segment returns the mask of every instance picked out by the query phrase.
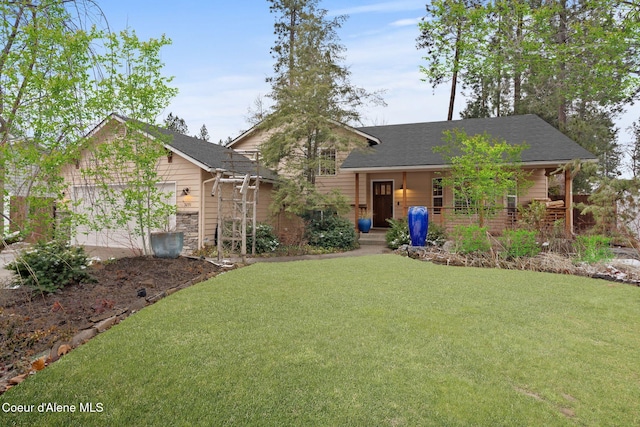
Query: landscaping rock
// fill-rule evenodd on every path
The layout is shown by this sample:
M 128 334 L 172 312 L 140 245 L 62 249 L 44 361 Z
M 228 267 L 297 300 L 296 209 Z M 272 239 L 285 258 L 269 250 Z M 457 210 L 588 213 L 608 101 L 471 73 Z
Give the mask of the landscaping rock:
M 100 333 L 105 331 L 115 324 L 117 321 L 117 316 L 113 316 L 103 320 L 95 325 L 95 329 Z
M 92 327 L 92 328 L 82 330 L 76 334 L 73 338 L 71 342 L 71 347 L 75 348 L 83 344 L 92 338 L 96 336 L 98 332 L 97 329 Z
M 25 373 L 14 377 L 10 379 L 9 378 L 8 384 L 12 386 L 17 385 L 24 381 L 28 375 L 29 374 Z

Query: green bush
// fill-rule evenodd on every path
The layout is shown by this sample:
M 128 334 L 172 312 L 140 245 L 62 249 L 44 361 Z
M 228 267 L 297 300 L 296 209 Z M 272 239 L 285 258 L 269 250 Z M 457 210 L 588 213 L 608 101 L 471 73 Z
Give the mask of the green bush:
M 334 214 L 326 214 L 321 216 L 315 216 L 310 218 L 306 221 L 305 234 L 305 238 L 311 246 L 326 248 L 346 250 L 354 249 L 356 246 L 356 234 L 354 225 L 347 219 Z
M 256 254 L 274 252 L 280 244 L 279 240 L 274 233 L 273 229 L 269 224 L 259 223 L 256 226 Z M 249 251 L 252 246 L 253 239 L 252 238 L 252 231 L 251 227 L 248 227 L 247 234 L 247 251 Z
M 386 233 L 385 238 L 388 247 L 392 249 L 396 249 L 403 245 L 408 245 L 411 241 L 407 220 L 403 218 L 404 219 L 387 219 L 387 221 L 390 225 L 390 227 Z M 437 224 L 429 223 L 427 237 L 427 245 L 442 246 L 447 238 L 446 232 L 445 228 Z
M 410 244 L 410 237 L 407 220 L 403 218 L 404 219 L 389 219 L 385 220 L 390 224 L 390 228 L 387 231 L 385 237 L 386 243 L 388 247 L 395 250 L 401 246 Z
M 611 238 L 600 235 L 582 235 L 577 237 L 575 243 L 575 249 L 577 253 L 577 259 L 584 262 L 593 263 L 609 260 L 613 258 L 613 253 L 610 247 Z
M 427 243 L 436 246 L 441 246 L 445 243 L 447 239 L 447 235 L 446 230 L 444 227 L 434 223 L 430 223 L 428 227 L 427 239 Z
M 14 271 L 17 275 L 14 283 L 26 286 L 39 291 L 51 293 L 72 283 L 87 282 L 94 280 L 87 270 L 88 262 L 87 255 L 82 247 L 72 247 L 63 242 L 57 241 L 37 243 L 33 248 L 20 254 L 16 260 L 6 266 L 8 270 Z
M 487 235 L 487 230 L 485 227 L 481 227 L 477 225 L 470 225 L 466 226 L 460 225 L 455 227 L 454 231 L 455 245 L 455 252 L 463 254 L 480 253 L 489 252 L 491 245 Z
M 507 258 L 532 257 L 537 255 L 540 251 L 540 247 L 536 241 L 536 231 L 520 230 L 505 230 L 501 239 L 501 241 L 505 249 L 503 255 Z

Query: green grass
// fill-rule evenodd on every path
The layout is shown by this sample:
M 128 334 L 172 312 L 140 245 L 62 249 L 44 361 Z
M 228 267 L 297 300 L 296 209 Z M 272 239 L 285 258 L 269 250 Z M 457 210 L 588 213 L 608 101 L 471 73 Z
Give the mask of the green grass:
M 0 397 L 0 403 L 22 404 L 91 402 L 104 405 L 101 413 L 0 414 L 3 425 L 269 425 L 390 426 L 640 425 L 640 288 L 583 278 L 530 272 L 446 267 L 390 255 L 368 257 L 258 264 L 228 273 L 175 294 L 133 316 Z

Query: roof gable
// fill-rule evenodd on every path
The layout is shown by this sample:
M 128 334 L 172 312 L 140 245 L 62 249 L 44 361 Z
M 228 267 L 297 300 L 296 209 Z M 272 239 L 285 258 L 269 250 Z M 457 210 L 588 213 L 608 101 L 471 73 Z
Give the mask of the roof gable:
M 145 132 L 149 137 L 153 138 L 159 133 L 167 137 L 165 147 L 172 152 L 182 157 L 193 164 L 207 171 L 214 171 L 217 169 L 227 169 L 229 164 L 225 162 L 230 158 L 230 152 L 235 156 L 242 155 L 231 149 L 221 145 L 205 141 L 160 127 L 139 122 L 141 126 L 140 131 Z M 90 132 L 88 136 L 93 136 L 101 129 L 112 119 L 121 123 L 132 122 L 136 120 L 113 113 L 110 117 L 106 119 Z M 254 173 L 254 169 L 249 170 L 249 159 L 245 162 L 236 162 L 237 170 L 233 172 L 248 173 Z M 263 178 L 271 180 L 275 178 L 275 174 L 271 171 L 265 168 L 261 168 L 260 173 Z
M 523 163 L 536 164 L 564 163 L 577 159 L 594 161 L 596 157 L 536 115 L 522 115 L 500 117 L 437 122 L 365 127 L 358 130 L 375 136 L 381 140 L 382 144 L 373 147 L 369 152 L 353 151 L 342 164 L 343 169 L 395 168 L 404 167 L 414 168 L 423 167 L 441 167 L 447 165 L 439 153 L 434 153 L 433 148 L 444 144 L 443 131 L 455 129 L 463 130 L 470 135 L 486 133 L 496 138 L 503 139 L 510 144 L 526 143 L 529 147 L 523 151 L 521 158 Z
M 334 120 L 329 120 L 329 122 L 337 127 L 342 128 L 359 136 L 365 139 L 369 144 L 371 146 L 380 144 L 381 142 L 376 136 L 369 134 L 365 131 L 361 130 L 365 128 L 355 128 L 351 126 L 338 122 Z M 231 141 L 225 146 L 232 147 L 240 143 L 249 137 L 257 132 L 261 131 L 259 124 L 254 126 L 237 137 Z

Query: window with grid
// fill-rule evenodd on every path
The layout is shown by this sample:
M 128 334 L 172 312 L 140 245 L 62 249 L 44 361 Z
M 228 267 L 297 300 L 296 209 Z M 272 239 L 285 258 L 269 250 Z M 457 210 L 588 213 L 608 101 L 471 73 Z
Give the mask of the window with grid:
M 320 149 L 319 154 L 319 168 L 318 175 L 336 175 L 336 150 L 331 148 L 325 149 Z
M 508 190 L 506 197 L 506 203 L 508 219 L 513 223 L 515 223 L 517 219 L 517 192 L 515 186 Z
M 443 193 L 442 178 L 434 178 L 432 181 L 432 198 L 433 214 L 441 214 L 442 209 L 443 205 Z

